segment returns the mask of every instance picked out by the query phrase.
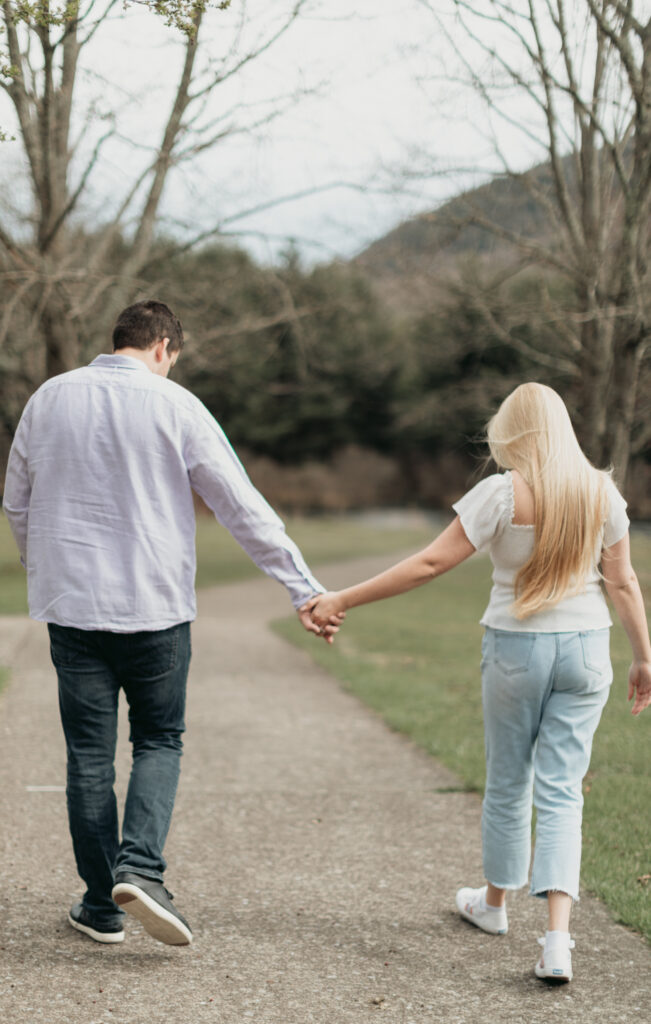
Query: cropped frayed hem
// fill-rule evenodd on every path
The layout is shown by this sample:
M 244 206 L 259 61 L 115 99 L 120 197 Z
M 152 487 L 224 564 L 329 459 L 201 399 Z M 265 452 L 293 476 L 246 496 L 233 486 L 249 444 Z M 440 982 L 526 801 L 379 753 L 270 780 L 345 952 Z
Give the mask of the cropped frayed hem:
M 491 880 L 485 875 L 487 882 L 495 888 L 500 889 L 511 891 L 516 891 L 521 889 L 527 884 L 526 880 L 520 884 L 499 883 Z
M 569 895 L 574 904 L 580 902 L 580 898 L 578 894 L 576 895 L 564 888 L 554 887 L 549 886 L 543 889 L 534 890 L 533 888 L 530 889 L 529 894 L 534 897 L 546 899 L 549 892 L 554 893 L 554 892 Z

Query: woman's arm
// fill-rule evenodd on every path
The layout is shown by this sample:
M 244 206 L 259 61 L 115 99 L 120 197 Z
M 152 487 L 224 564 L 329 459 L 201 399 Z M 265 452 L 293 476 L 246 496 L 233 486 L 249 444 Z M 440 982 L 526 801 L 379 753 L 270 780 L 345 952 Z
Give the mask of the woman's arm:
M 630 541 L 628 531 L 625 537 L 602 553 L 601 568 L 606 589 L 630 642 L 634 659 L 629 672 L 628 700 L 635 696 L 632 712 L 635 716 L 651 704 L 651 645 L 641 589 L 630 559 Z
M 458 517 L 425 549 L 407 558 L 380 574 L 361 583 L 342 590 L 318 596 L 309 603 L 313 619 L 319 626 L 326 626 L 331 617 L 354 607 L 398 595 L 422 585 L 451 569 L 474 553 L 476 549 L 469 541 Z

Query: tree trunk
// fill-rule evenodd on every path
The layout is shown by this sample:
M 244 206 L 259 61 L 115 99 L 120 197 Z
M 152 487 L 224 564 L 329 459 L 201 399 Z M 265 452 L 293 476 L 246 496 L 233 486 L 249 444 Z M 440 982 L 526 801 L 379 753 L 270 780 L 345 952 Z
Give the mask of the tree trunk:
M 77 330 L 62 305 L 54 299 L 48 302 L 43 310 L 41 324 L 46 350 L 46 378 L 69 371 L 77 366 L 77 356 L 79 345 L 79 340 Z
M 640 370 L 645 348 L 644 340 L 630 330 L 615 346 L 615 357 L 611 379 L 610 400 L 608 406 L 608 428 L 604 453 L 606 464 L 612 465 L 616 481 L 621 488 L 625 488 L 631 450 L 631 440 Z
M 579 417 L 578 434 L 583 449 L 596 466 L 601 465 L 606 455 L 606 441 L 608 425 L 607 414 L 608 405 L 607 399 L 612 368 L 612 330 L 605 317 L 605 311 L 596 301 L 594 289 L 586 290 L 578 295 L 578 306 L 585 319 L 581 331 L 581 352 L 579 360 L 580 382 L 577 409 Z

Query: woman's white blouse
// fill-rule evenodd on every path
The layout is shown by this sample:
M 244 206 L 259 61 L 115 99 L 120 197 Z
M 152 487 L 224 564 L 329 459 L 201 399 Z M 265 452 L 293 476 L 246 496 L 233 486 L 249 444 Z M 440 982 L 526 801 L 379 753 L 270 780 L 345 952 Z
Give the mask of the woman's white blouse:
M 599 629 L 613 625 L 601 586 L 598 565 L 602 548 L 615 544 L 625 536 L 629 525 L 625 501 L 612 481 L 608 481 L 609 513 L 604 524 L 602 544 L 582 592 L 562 600 L 552 607 L 519 620 L 510 611 L 515 598 L 514 587 L 515 576 L 532 554 L 535 526 L 514 523 L 514 494 L 511 472 L 492 475 L 479 483 L 453 505 L 468 538 L 476 549 L 488 553 L 494 566 L 493 583 L 489 603 L 481 619 L 481 624 L 496 629 L 523 632 L 569 632 Z

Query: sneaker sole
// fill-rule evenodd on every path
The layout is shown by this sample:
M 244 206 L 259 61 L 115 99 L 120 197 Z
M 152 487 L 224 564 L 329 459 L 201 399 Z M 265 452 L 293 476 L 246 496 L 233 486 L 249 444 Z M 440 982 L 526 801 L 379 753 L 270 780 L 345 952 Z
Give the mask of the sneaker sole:
M 572 973 L 564 972 L 560 970 L 556 973 L 551 972 L 544 968 L 539 968 L 536 964 L 535 973 L 538 978 L 552 983 L 553 984 L 562 984 L 569 983 L 572 979 Z
M 68 919 L 69 924 L 75 929 L 87 935 L 97 942 L 107 944 L 113 944 L 122 942 L 125 938 L 125 934 L 123 930 L 118 932 L 100 932 L 87 925 L 84 925 L 77 921 L 69 914 Z
M 481 924 L 477 918 L 467 912 L 465 908 L 465 904 L 461 901 L 457 900 L 456 905 L 457 910 L 461 917 L 469 923 L 473 925 L 488 934 L 503 935 L 508 932 L 508 921 L 504 928 L 500 929 L 490 929 Z
M 189 945 L 192 941 L 192 933 L 181 921 L 162 907 L 138 887 L 128 883 L 119 883 L 113 888 L 112 895 L 114 902 L 139 921 L 151 937 L 165 944 L 172 945 Z
M 505 935 L 508 931 L 508 927 L 501 929 L 491 929 L 487 928 L 476 919 L 462 910 L 459 910 L 460 916 L 466 921 L 488 934 L 499 935 Z

